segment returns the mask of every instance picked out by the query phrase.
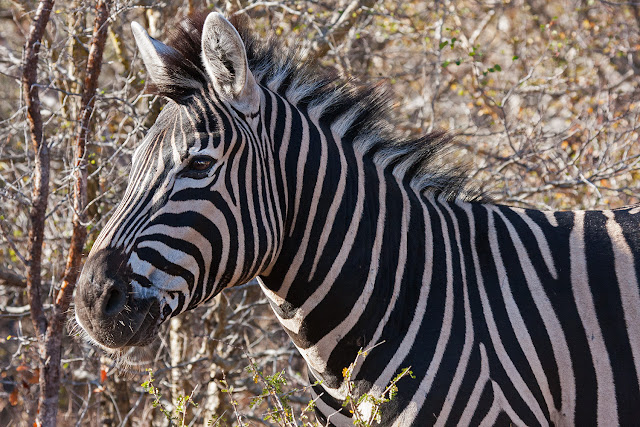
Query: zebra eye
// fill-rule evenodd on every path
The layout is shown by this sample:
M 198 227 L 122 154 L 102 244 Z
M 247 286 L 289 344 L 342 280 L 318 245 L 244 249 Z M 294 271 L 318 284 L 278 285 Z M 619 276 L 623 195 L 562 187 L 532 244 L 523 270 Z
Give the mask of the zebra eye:
M 206 156 L 199 156 L 201 157 L 196 157 L 191 160 L 188 167 L 191 170 L 201 172 L 205 171 L 211 168 L 214 162 L 213 158 Z

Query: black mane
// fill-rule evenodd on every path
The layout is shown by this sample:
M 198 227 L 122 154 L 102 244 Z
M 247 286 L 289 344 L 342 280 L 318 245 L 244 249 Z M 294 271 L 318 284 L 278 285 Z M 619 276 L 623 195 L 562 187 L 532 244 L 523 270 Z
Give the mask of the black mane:
M 487 196 L 477 189 L 469 187 L 467 169 L 463 167 L 440 166 L 435 164 L 452 145 L 453 135 L 444 131 L 435 131 L 414 139 L 399 138 L 392 129 L 389 98 L 381 85 L 358 86 L 320 70 L 310 60 L 304 59 L 299 48 L 285 48 L 275 36 L 264 40 L 255 38 L 248 24 L 248 20 L 236 16 L 230 19 L 244 42 L 250 69 L 259 83 L 265 87 L 274 80 L 281 82 L 277 85 L 279 94 L 288 99 L 295 98 L 295 105 L 322 105 L 322 119 L 330 123 L 346 114 L 355 115 L 343 137 L 357 143 L 379 163 L 398 172 L 419 191 L 428 191 L 450 200 L 458 198 L 468 201 L 488 201 Z M 201 56 L 201 43 L 202 31 L 207 14 L 203 13 L 186 17 L 170 34 L 167 44 L 180 54 L 166 58 L 167 72 L 173 76 L 188 77 L 206 86 L 208 78 Z M 187 98 L 194 88 L 168 84 L 157 86 L 152 84 L 148 87 L 152 93 L 178 101 Z

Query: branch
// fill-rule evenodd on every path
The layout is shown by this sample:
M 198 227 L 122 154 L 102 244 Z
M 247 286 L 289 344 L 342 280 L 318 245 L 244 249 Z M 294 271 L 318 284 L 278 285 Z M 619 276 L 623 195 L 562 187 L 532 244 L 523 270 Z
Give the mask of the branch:
M 30 221 L 31 225 L 28 238 L 28 247 L 29 265 L 27 277 L 27 290 L 33 325 L 40 340 L 47 329 L 47 320 L 43 310 L 40 290 L 41 284 L 41 273 L 42 251 L 44 235 L 44 222 L 49 191 L 49 181 L 50 165 L 49 148 L 43 137 L 43 126 L 40 108 L 39 90 L 37 86 L 37 70 L 39 53 L 41 42 L 53 5 L 53 0 L 40 0 L 25 46 L 23 61 L 22 90 L 27 108 L 27 117 L 29 125 L 31 144 L 35 154 L 35 160 L 32 199 L 33 203 L 30 212 Z
M 5 224 L 6 220 L 0 216 L 0 233 L 18 258 L 24 265 L 28 267 L 29 263 L 23 256 L 13 240 L 10 233 L 5 229 Z
M 30 315 L 30 308 L 29 304 L 24 306 L 0 306 L 0 318 L 15 318 L 13 319 L 24 317 Z M 45 304 L 43 308 L 46 312 L 52 308 L 50 304 Z
M 96 16 L 87 64 L 81 103 L 81 117 L 75 144 L 74 193 L 74 209 L 72 237 L 61 288 L 56 299 L 54 311 L 54 322 L 62 324 L 66 315 L 80 270 L 80 263 L 87 234 L 86 225 L 87 185 L 87 175 L 86 142 L 89 132 L 91 119 L 95 103 L 95 95 L 101 70 L 103 54 L 108 31 L 109 5 L 111 0 L 100 0 L 96 7 Z
M 116 32 L 114 28 L 110 27 L 108 31 L 110 40 L 112 44 L 117 57 L 124 69 L 124 74 L 126 75 L 130 73 L 130 63 L 125 54 L 125 49 L 122 40 L 121 34 Z
M 53 420 L 47 421 L 49 415 L 46 402 L 42 390 L 47 384 L 47 378 L 44 374 L 47 362 L 47 353 L 45 344 L 47 328 L 47 318 L 44 313 L 41 295 L 41 269 L 45 219 L 49 190 L 50 159 L 49 152 L 49 147 L 43 137 L 43 123 L 40 109 L 39 88 L 37 84 L 37 72 L 39 53 L 42 38 L 53 7 L 53 0 L 40 0 L 25 46 L 23 61 L 22 88 L 27 108 L 27 120 L 29 124 L 29 137 L 35 157 L 32 198 L 32 206 L 29 214 L 30 218 L 30 226 L 28 240 L 28 251 L 29 263 L 27 273 L 27 293 L 33 324 L 39 347 L 39 365 L 40 371 L 39 380 L 41 393 L 38 408 L 37 426 L 45 425 L 50 426 L 55 425 L 55 411 L 53 416 Z M 58 387 L 59 382 L 53 385 Z
M 0 267 L 0 280 L 4 286 L 22 288 L 27 288 L 27 282 L 25 278 L 19 274 L 7 269 Z
M 313 58 L 321 58 L 334 46 L 340 43 L 346 37 L 350 30 L 358 21 L 363 11 L 367 8 L 372 8 L 375 4 L 377 0 L 353 0 L 338 17 L 336 21 L 332 24 L 315 47 L 313 54 Z
M 53 0 L 41 0 L 25 48 L 23 75 L 23 84 L 32 145 L 36 154 L 33 196 L 33 206 L 30 213 L 31 227 L 29 234 L 29 264 L 27 286 L 32 319 L 38 338 L 40 358 L 39 363 L 40 372 L 39 376 L 40 390 L 36 426 L 56 426 L 60 381 L 61 340 L 64 322 L 78 275 L 83 248 L 86 237 L 85 218 L 87 170 L 85 147 L 95 100 L 95 95 L 107 31 L 108 8 L 106 0 L 100 0 L 96 7 L 96 19 L 87 64 L 75 150 L 73 232 L 62 285 L 55 302 L 49 325 L 43 309 L 40 291 L 41 277 L 42 249 L 50 170 L 49 149 L 43 137 L 43 127 L 37 82 L 38 51 L 53 4 Z

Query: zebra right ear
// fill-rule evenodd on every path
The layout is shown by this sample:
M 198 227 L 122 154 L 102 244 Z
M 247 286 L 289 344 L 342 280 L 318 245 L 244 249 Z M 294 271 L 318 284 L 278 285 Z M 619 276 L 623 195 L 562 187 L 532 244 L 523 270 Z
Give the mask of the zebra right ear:
M 215 89 L 219 96 L 244 112 L 253 111 L 259 102 L 259 92 L 257 84 L 249 67 L 244 43 L 235 27 L 219 13 L 213 12 L 206 17 L 202 34 L 202 60 Z
M 149 36 L 145 29 L 141 25 L 136 22 L 132 22 L 131 26 L 134 37 L 147 71 L 154 85 L 159 88 L 161 92 L 166 88 L 173 87 L 192 88 L 197 89 L 201 85 L 196 81 L 189 78 L 181 77 L 176 73 L 170 73 L 167 71 L 172 57 L 175 63 L 177 58 L 182 58 L 182 55 L 175 49 Z

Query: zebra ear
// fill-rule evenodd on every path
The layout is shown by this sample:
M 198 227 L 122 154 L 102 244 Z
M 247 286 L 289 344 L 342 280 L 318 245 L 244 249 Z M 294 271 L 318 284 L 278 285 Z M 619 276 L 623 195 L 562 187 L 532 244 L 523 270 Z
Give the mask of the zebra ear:
M 178 57 L 183 60 L 181 54 L 175 49 L 149 36 L 145 29 L 141 25 L 136 22 L 132 22 L 131 26 L 134 37 L 147 71 L 153 83 L 162 90 L 168 87 L 197 88 L 201 86 L 198 82 L 192 79 L 178 76 L 174 73 L 170 74 L 168 70 L 171 58 L 175 62 Z
M 220 13 L 213 12 L 208 15 L 204 24 L 202 36 L 202 58 L 204 65 L 217 93 L 226 101 L 230 102 L 242 111 L 252 111 L 259 101 L 259 93 L 257 84 L 249 68 L 244 44 L 238 32 L 231 23 L 224 18 Z

